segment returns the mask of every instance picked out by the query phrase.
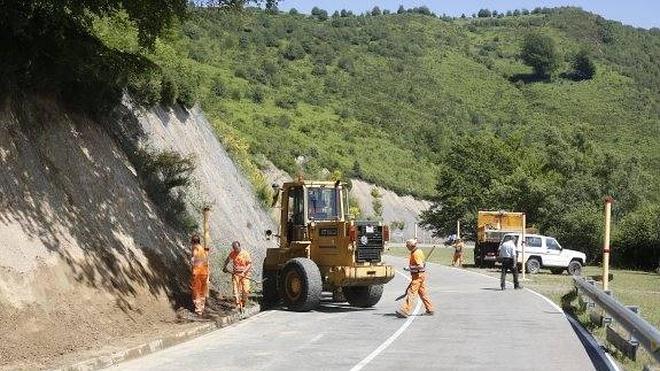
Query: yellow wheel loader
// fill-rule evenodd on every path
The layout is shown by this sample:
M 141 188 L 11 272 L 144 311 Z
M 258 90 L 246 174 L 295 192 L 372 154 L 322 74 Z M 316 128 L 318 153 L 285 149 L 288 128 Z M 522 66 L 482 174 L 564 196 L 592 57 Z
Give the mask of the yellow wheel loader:
M 307 181 L 300 178 L 295 181 L 285 183 L 276 190 L 280 197 L 281 212 L 279 232 L 266 231 L 266 236 L 279 238 L 279 248 L 268 248 L 263 267 L 263 292 L 264 304 L 273 305 L 283 300 L 287 308 L 296 311 L 310 311 L 319 305 L 323 291 L 333 292 L 335 297 L 342 297 L 352 305 L 358 307 L 372 307 L 381 299 L 384 284 L 394 278 L 394 267 L 384 264 L 381 257 L 385 244 L 389 239 L 389 227 L 378 222 L 354 221 L 348 214 L 348 192 L 343 183 L 327 181 Z

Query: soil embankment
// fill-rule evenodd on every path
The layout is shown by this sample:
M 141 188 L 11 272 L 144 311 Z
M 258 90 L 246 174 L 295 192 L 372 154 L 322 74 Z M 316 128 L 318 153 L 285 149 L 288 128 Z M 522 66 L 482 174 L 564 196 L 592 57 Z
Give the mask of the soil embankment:
M 137 173 L 115 135 L 105 129 L 114 122 L 98 122 L 65 109 L 52 98 L 34 97 L 20 100 L 4 100 L 0 109 L 0 367 L 41 368 L 59 363 L 63 354 L 105 348 L 121 339 L 158 332 L 173 326 L 177 307 L 189 305 L 187 239 L 167 224 L 140 184 Z M 238 238 L 254 248 L 257 267 L 264 246 L 258 244 L 259 231 L 272 226 L 266 213 L 260 210 L 248 185 L 215 137 L 210 126 L 199 112 L 155 110 L 140 114 L 129 107 L 120 107 L 123 125 L 131 126 L 157 148 L 168 148 L 194 154 L 198 167 L 193 175 L 200 199 L 214 201 L 212 229 L 216 246 Z

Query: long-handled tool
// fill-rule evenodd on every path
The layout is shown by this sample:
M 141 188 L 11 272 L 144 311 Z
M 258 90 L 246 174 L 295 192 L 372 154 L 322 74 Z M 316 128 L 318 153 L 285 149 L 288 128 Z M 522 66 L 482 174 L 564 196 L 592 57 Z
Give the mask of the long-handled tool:
M 404 298 L 405 298 L 406 295 L 412 284 L 412 280 L 407 287 L 403 294 L 396 298 L 395 301 L 398 301 Z M 434 251 L 436 247 L 437 246 L 433 246 L 429 253 L 426 257 L 426 260 L 424 264 L 426 265 L 426 263 Z M 408 268 L 404 268 L 404 270 L 409 271 L 409 269 Z

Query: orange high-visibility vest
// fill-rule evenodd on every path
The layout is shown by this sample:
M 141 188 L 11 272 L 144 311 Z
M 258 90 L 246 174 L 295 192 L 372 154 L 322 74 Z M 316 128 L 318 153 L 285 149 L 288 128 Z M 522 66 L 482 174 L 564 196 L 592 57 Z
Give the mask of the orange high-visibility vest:
M 193 275 L 209 275 L 209 264 L 208 253 L 201 244 L 197 244 L 193 246 L 193 255 L 192 259 L 193 267 L 193 272 L 192 270 Z
M 245 272 L 248 266 L 251 262 L 251 258 L 249 252 L 246 250 L 242 250 L 238 253 L 234 250 L 232 250 L 229 256 L 232 261 L 233 265 L 233 270 L 236 272 Z
M 413 275 L 413 276 L 419 273 L 422 273 L 426 270 L 423 268 L 411 268 L 414 266 L 422 266 L 424 265 L 425 257 L 423 251 L 418 248 L 415 250 L 410 254 L 409 263 L 410 270 Z

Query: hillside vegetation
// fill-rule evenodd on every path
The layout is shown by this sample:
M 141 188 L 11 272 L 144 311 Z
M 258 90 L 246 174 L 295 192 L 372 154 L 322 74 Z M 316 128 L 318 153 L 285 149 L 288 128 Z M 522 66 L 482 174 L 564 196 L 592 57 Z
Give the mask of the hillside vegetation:
M 157 41 L 154 51 L 141 52 L 162 68 L 162 81 L 146 83 L 147 103 L 157 101 L 159 90 L 174 84 L 180 102 L 191 104 L 197 99 L 230 145 L 249 155 L 257 165 L 266 158 L 292 174 L 301 171 L 313 176 L 324 167 L 404 193 L 436 200 L 438 204 L 423 219 L 440 234 L 449 233 L 459 217 L 469 227 L 478 208 L 526 210 L 532 223 L 562 239 L 564 245 L 588 251 L 593 259 L 600 245 L 602 197 L 610 193 L 616 198 L 615 222 L 632 229 L 621 231 L 619 240 L 638 247 L 635 260 L 646 259 L 648 268 L 658 266 L 657 232 L 647 226 L 659 224 L 657 171 L 660 167 L 660 32 L 630 28 L 575 8 L 542 9 L 521 16 L 447 19 L 419 11 L 357 16 L 345 11 L 329 17 L 317 9 L 313 15 L 248 9 L 238 14 L 203 8 L 191 8 L 188 19 Z M 530 34 L 542 34 L 554 48 L 556 60 L 549 76 L 540 76 L 520 59 L 523 40 Z M 110 47 L 138 53 L 137 35 L 123 16 L 117 16 L 96 22 L 96 32 Z M 597 69 L 593 76 L 578 78 L 572 62 L 579 53 Z M 258 187 L 265 196 L 268 186 L 255 176 Z M 163 93 L 162 101 L 173 100 Z
M 615 197 L 615 242 L 632 249 L 617 261 L 655 269 L 660 258 L 659 238 L 660 98 L 660 31 L 630 28 L 575 8 L 540 9 L 503 16 L 479 11 L 479 18 L 434 17 L 425 7 L 385 14 L 380 10 L 359 16 L 346 11 L 332 15 L 317 8 L 312 15 L 248 8 L 241 12 L 192 7 L 155 37 L 135 16 L 135 9 L 101 13 L 90 22 L 55 35 L 69 35 L 64 43 L 44 55 L 54 59 L 60 79 L 76 103 L 98 108 L 124 88 L 144 106 L 200 103 L 227 147 L 249 175 L 261 199 L 269 198 L 270 188 L 258 168 L 269 160 L 292 174 L 303 171 L 310 178 L 325 169 L 371 182 L 397 192 L 434 200 L 436 204 L 423 218 L 440 236 L 451 231 L 457 218 L 472 227 L 477 208 L 524 210 L 541 231 L 557 235 L 565 246 L 586 250 L 593 259 L 600 246 L 602 197 L 609 194 Z M 522 50 L 526 40 L 536 40 L 537 45 Z M 537 58 L 545 50 L 550 52 L 551 59 Z M 595 67 L 586 73 L 579 66 Z

